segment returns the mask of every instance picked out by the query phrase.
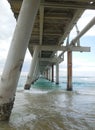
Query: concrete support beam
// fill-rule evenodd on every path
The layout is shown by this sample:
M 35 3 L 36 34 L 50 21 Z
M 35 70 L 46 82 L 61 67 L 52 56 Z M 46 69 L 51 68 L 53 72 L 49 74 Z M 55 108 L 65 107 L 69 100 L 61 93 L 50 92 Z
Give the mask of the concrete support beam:
M 37 68 L 35 71 L 36 71 L 35 74 L 36 79 L 38 79 L 40 75 L 39 65 L 39 61 L 38 59 Z
M 54 82 L 54 65 L 52 63 L 52 82 Z
M 35 46 L 35 50 L 34 51 L 32 60 L 30 68 L 29 73 L 27 77 L 27 79 L 24 89 L 30 89 L 32 81 L 33 81 L 33 75 L 35 70 L 36 64 L 38 60 L 39 50 L 40 52 L 39 47 L 40 46 Z
M 23 2 L 19 16 L 15 30 L 11 44 L 10 48 L 6 62 L 3 73 L 2 74 L 0 82 L 0 120 L 8 120 L 10 116 L 12 107 L 14 102 L 16 89 L 20 75 L 22 66 L 24 59 L 27 47 L 28 47 L 28 43 L 30 38 L 33 26 L 38 9 L 40 0 L 23 0 Z
M 79 39 L 80 38 L 90 29 L 94 24 L 95 26 L 95 16 L 84 28 L 75 38 L 71 41 L 70 45 L 75 45 L 76 43 Z
M 39 75 L 39 59 L 36 63 L 34 73 L 32 79 L 32 83 L 33 83 L 38 79 Z
M 64 46 L 51 45 L 50 46 L 48 45 L 42 45 L 44 46 L 40 46 L 40 49 L 44 51 L 59 51 L 57 50 L 61 51 L 65 51 L 66 49 L 66 47 Z
M 50 80 L 50 67 L 48 70 L 48 80 Z
M 46 62 L 55 63 L 61 59 L 61 58 L 56 59 L 58 58 L 39 58 L 39 59 L 42 63 L 43 61 Z
M 47 80 L 47 71 L 45 69 L 44 75 Z
M 60 58 L 64 55 L 65 51 L 70 51 L 83 52 L 90 52 L 91 50 L 91 48 L 89 47 L 85 47 L 72 45 L 70 46 L 71 45 L 67 46 L 66 50 L 61 53 L 58 58 Z M 64 59 L 63 58 L 63 60 L 64 60 Z
M 46 72 L 45 70 L 42 74 L 45 79 L 46 77 Z
M 52 81 L 52 68 L 50 66 L 50 81 Z
M 67 49 L 67 51 L 72 51 L 85 52 L 90 52 L 91 50 L 91 48 L 89 47 L 75 46 L 69 46 Z
M 50 46 L 48 45 L 44 46 L 43 44 L 43 46 L 39 46 L 39 49 L 45 51 L 75 51 L 86 52 L 90 52 L 90 47 L 76 46 L 65 46 L 53 45 L 55 46 L 51 45 Z
M 59 84 L 59 63 L 57 61 L 56 66 L 56 84 Z
M 94 24 L 95 26 L 95 16 L 84 28 L 80 33 L 79 31 L 79 33 L 71 42 L 69 46 L 70 48 L 70 46 L 74 46 L 79 39 L 90 29 Z M 64 51 L 58 56 L 60 57 L 66 52 Z M 88 48 L 87 50 L 89 50 Z
M 46 72 L 46 77 L 48 80 L 48 69 Z
M 67 89 L 68 91 L 72 91 L 72 51 L 68 51 L 67 54 Z

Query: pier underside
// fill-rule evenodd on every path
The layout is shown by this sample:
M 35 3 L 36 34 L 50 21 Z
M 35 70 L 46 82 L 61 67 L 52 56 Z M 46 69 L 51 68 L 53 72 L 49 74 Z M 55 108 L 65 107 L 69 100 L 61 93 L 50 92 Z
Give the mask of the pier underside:
M 41 0 L 40 2 L 40 6 L 38 10 L 31 35 L 31 37 L 29 41 L 28 47 L 31 54 L 33 57 L 34 47 L 37 45 L 41 46 L 41 48 L 39 54 L 39 65 L 40 63 L 39 69 L 42 74 L 47 68 L 53 64 L 56 64 L 57 60 L 60 64 L 64 59 L 59 58 L 58 56 L 57 59 L 55 55 L 58 50 L 62 50 L 67 51 L 65 47 L 64 49 L 60 48 L 60 46 L 65 46 L 64 43 L 64 41 L 69 34 L 72 29 L 77 22 L 80 17 L 83 13 L 85 9 L 95 9 L 95 5 L 94 1 L 93 3 L 89 0 L 49 0 Z M 20 8 L 21 8 L 22 0 L 8 0 L 11 6 L 13 12 L 16 19 L 18 19 Z
M 91 48 L 87 47 L 81 47 L 77 42 L 79 38 L 77 38 L 75 42 L 71 45 L 73 45 L 73 47 L 70 47 L 70 43 L 64 43 L 65 40 L 69 35 L 72 29 L 77 23 L 78 20 L 86 9 L 95 9 L 95 1 L 85 0 L 41 0 L 40 3 L 40 4 L 35 20 L 31 35 L 28 46 L 28 48 L 30 52 L 32 57 L 33 57 L 34 51 L 36 46 L 39 46 L 39 53 L 37 57 L 36 58 L 38 57 L 38 62 L 40 63 L 36 63 L 34 64 L 39 64 L 38 71 L 36 75 L 45 74 L 46 78 L 50 79 L 49 78 L 49 76 L 48 76 L 50 72 L 49 71 L 47 75 L 46 73 L 52 68 L 52 65 L 56 65 L 64 61 L 64 52 L 70 51 L 74 51 L 89 52 Z M 18 19 L 19 14 L 22 3 L 22 0 L 8 0 L 11 6 L 13 12 L 16 19 Z M 27 80 L 25 87 L 26 89 L 30 88 L 30 84 L 36 80 L 34 79 L 39 77 L 34 75 L 36 68 L 37 67 L 32 67 L 34 65 L 31 65 L 31 67 L 33 68 L 29 70 L 33 72 L 29 72 Z M 57 83 L 59 82 L 58 80 L 59 76 L 57 72 L 56 71 L 57 77 L 56 81 Z M 61 53 L 58 57 L 57 53 L 58 51 L 62 51 L 62 55 Z M 68 81 L 72 81 L 69 79 L 73 78 L 69 75 L 68 74 Z M 32 63 L 30 64 L 33 64 L 33 60 Z M 31 78 L 32 76 L 32 80 Z

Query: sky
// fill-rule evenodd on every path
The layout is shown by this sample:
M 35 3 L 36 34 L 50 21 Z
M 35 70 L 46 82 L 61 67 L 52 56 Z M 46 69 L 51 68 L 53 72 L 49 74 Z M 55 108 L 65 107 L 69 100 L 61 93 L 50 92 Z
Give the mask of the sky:
M 73 52 L 73 75 L 76 76 L 95 76 L 95 24 L 80 40 L 80 44 L 83 46 L 87 46 L 91 47 L 91 52 L 81 52 L 83 53 L 77 52 Z M 4 68 L 4 66 L 7 56 L 13 34 L 16 25 L 16 21 L 8 3 L 7 0 L 0 0 L 0 75 L 1 75 Z M 77 24 L 80 32 L 95 15 L 95 10 L 86 10 L 82 17 L 80 19 L 78 23 Z M 27 73 L 29 70 L 30 64 L 32 59 L 28 50 L 27 48 L 27 50 L 23 66 L 22 73 L 23 74 L 27 75 Z M 60 76 L 66 76 L 67 74 L 67 56 L 66 52 L 64 56 L 64 60 L 60 65 Z M 76 32 L 75 27 L 72 32 L 70 34 L 70 39 L 72 39 L 76 36 Z

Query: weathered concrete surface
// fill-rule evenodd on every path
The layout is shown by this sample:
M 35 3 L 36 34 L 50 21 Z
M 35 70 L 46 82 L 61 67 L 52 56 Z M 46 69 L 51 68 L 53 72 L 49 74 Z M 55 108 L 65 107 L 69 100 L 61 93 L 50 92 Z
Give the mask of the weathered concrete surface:
M 5 103 L 1 105 L 0 106 L 0 121 L 4 121 L 9 119 L 10 117 L 11 111 L 13 107 L 14 101 L 14 100 L 9 103 Z
M 24 88 L 25 90 L 29 90 L 31 85 L 29 84 L 25 84 Z
M 13 37 L 11 43 L 7 58 L 3 72 L 1 76 L 0 83 L 0 120 L 8 120 L 10 116 L 13 105 L 15 93 L 16 93 L 16 89 L 18 84 L 18 81 L 20 76 L 21 70 L 25 56 L 26 50 L 28 46 L 28 45 L 31 35 L 32 30 L 34 25 L 35 17 L 36 17 L 40 2 L 40 0 L 23 0 L 22 6 L 20 12 L 16 26 Z

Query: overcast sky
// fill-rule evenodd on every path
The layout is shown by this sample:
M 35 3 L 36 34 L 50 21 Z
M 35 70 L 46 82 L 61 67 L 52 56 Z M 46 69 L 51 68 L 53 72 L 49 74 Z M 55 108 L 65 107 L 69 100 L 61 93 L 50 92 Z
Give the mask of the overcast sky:
M 13 33 L 16 25 L 16 21 L 12 12 L 10 8 L 10 6 L 8 2 L 6 1 L 8 0 L 0 0 L 0 74 L 2 73 L 4 66 L 7 56 L 8 51 L 10 46 Z M 25 59 L 23 71 L 27 71 L 26 72 L 28 71 L 31 59 L 30 54 L 28 51 L 28 50 L 27 48 L 27 53 L 25 57 Z
M 94 26 L 81 38 L 80 42 L 82 46 L 90 46 L 91 48 L 91 52 L 83 52 L 85 53 L 75 52 L 73 54 L 73 73 L 74 77 L 76 75 L 84 76 L 87 75 L 91 76 L 95 76 L 95 26 Z M 0 0 L 0 74 L 2 73 L 6 59 L 7 55 L 10 45 L 12 37 L 16 23 L 16 21 L 8 3 L 7 0 Z M 87 10 L 79 21 L 78 24 L 79 30 L 81 31 L 86 25 L 95 15 L 95 11 L 92 10 L 90 11 Z M 29 67 L 31 59 L 30 55 L 27 49 L 27 53 L 24 61 L 25 61 L 23 66 L 23 72 L 25 72 L 26 73 L 29 69 Z M 60 75 L 66 75 L 66 70 L 67 72 L 66 65 L 66 55 L 65 53 L 65 58 L 64 62 L 60 64 Z M 76 33 L 75 29 L 73 30 L 71 34 L 71 38 L 75 37 Z

